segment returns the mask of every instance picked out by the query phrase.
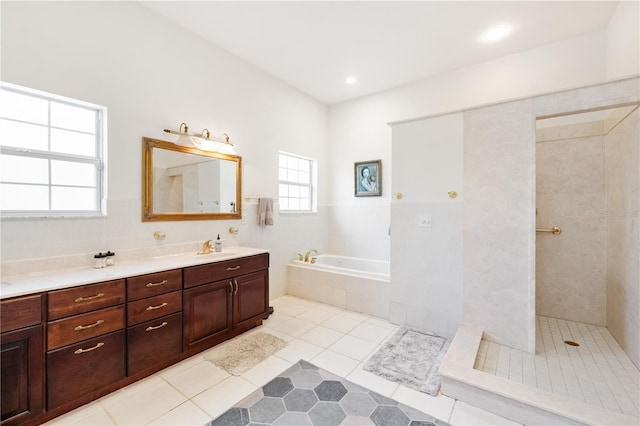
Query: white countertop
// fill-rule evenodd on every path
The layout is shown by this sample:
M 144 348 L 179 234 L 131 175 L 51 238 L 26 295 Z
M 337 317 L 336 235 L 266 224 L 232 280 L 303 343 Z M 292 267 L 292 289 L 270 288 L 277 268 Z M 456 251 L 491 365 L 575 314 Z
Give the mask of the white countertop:
M 269 250 L 246 247 L 230 247 L 222 252 L 199 255 L 195 252 L 191 252 L 150 258 L 141 260 L 117 262 L 114 266 L 96 269 L 88 267 L 3 277 L 0 286 L 0 299 L 94 283 L 180 268 L 220 261 L 224 261 L 268 252 Z

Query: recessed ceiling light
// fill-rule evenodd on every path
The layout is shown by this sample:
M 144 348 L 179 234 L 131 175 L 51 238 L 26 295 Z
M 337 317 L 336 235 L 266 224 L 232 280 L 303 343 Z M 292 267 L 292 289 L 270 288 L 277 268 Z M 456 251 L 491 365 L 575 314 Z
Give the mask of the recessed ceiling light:
M 490 29 L 486 31 L 480 36 L 483 41 L 491 42 L 496 41 L 506 36 L 510 32 L 510 28 L 506 26 L 497 26 Z
M 346 78 L 345 82 L 350 85 L 354 84 L 358 81 L 357 80 L 355 77 L 351 76 Z

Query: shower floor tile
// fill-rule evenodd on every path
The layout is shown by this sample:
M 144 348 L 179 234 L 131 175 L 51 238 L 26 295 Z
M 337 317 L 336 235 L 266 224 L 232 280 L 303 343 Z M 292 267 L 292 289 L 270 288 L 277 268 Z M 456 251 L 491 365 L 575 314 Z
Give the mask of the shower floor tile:
M 538 316 L 536 320 L 536 355 L 514 349 L 483 339 L 476 358 L 474 369 L 542 390 L 581 401 L 597 407 L 627 415 L 638 417 L 640 412 L 639 405 L 640 397 L 639 384 L 640 373 L 605 327 L 546 317 Z M 574 342 L 580 346 L 571 345 L 564 342 Z

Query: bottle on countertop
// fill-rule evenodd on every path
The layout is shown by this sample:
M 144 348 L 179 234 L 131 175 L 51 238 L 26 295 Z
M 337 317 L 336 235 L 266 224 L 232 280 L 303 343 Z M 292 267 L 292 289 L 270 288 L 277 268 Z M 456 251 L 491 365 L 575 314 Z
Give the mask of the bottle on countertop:
M 217 238 L 215 241 L 215 252 L 221 252 L 222 250 L 222 242 L 220 238 L 220 235 L 218 234 Z

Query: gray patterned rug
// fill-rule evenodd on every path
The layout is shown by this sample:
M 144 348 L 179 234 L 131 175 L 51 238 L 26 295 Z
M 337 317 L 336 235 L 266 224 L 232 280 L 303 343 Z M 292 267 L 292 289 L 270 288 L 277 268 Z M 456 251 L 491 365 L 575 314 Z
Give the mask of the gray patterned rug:
M 291 426 L 320 425 L 332 426 L 343 425 L 364 425 L 391 426 L 399 425 L 424 426 L 447 426 L 447 424 L 429 415 L 362 387 L 317 367 L 301 359 L 295 364 L 217 418 L 210 422 L 207 426 L 225 426 L 268 425 Z
M 450 339 L 434 334 L 422 333 L 401 328 L 369 359 L 363 368 L 379 376 L 433 396 L 438 394 L 441 383 L 441 377 L 439 373 L 439 368 L 450 344 Z

